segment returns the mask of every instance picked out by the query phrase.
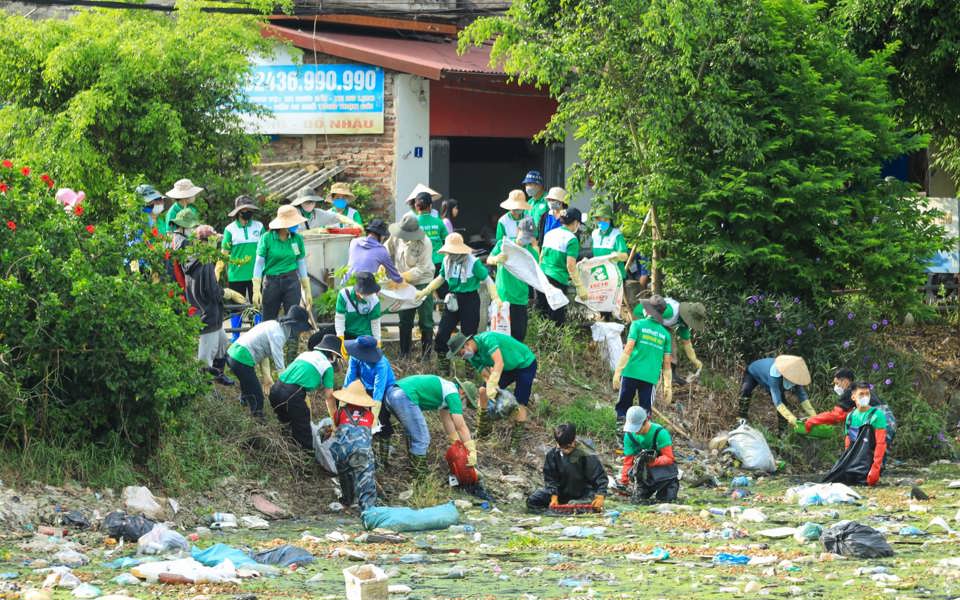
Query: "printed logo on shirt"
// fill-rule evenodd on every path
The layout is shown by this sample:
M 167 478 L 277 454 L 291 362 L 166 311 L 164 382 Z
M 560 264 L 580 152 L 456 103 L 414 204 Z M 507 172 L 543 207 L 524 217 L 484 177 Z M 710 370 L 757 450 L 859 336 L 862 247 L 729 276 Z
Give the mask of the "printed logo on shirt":
M 299 256 L 300 254 L 299 246 L 294 242 L 291 242 L 291 245 L 294 256 Z

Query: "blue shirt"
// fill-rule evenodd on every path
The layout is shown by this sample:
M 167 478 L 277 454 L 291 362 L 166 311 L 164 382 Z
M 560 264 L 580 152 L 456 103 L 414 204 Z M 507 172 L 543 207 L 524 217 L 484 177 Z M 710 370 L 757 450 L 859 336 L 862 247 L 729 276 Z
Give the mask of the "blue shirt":
M 771 371 L 774 365 L 774 358 L 764 358 L 752 362 L 748 367 L 747 371 L 759 384 L 768 389 L 775 406 L 782 404 L 784 391 L 785 391 L 783 377 L 781 376 L 774 376 Z M 801 402 L 809 399 L 803 386 L 796 385 L 791 388 Z
M 386 390 L 396 384 L 396 378 L 388 359 L 384 356 L 375 364 L 366 363 L 354 357 L 350 357 L 348 369 L 343 385 L 344 388 L 354 381 L 359 379 L 375 401 L 382 402 L 384 398 Z
M 558 219 L 548 212 L 545 216 L 545 221 L 543 231 L 544 235 L 550 231 L 559 227 L 563 226 L 559 219 Z

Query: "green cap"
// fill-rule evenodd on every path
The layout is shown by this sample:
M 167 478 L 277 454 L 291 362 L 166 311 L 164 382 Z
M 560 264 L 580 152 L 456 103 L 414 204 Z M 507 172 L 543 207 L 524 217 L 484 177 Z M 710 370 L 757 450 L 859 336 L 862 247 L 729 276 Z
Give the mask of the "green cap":
M 447 354 L 447 358 L 450 359 L 456 358 L 460 351 L 472 336 L 466 336 L 461 333 L 458 333 L 452 337 L 448 343 L 449 350 Z
M 462 380 L 458 378 L 455 381 L 456 385 L 462 390 L 466 396 L 469 405 L 473 406 L 476 402 L 478 391 L 477 385 L 470 381 Z
M 600 204 L 595 206 L 592 211 L 593 215 L 593 219 L 604 218 L 612 221 L 613 217 L 613 213 L 611 208 L 605 204 Z
M 175 224 L 184 228 L 194 228 L 200 224 L 200 220 L 196 210 L 188 207 L 181 210 L 172 221 Z

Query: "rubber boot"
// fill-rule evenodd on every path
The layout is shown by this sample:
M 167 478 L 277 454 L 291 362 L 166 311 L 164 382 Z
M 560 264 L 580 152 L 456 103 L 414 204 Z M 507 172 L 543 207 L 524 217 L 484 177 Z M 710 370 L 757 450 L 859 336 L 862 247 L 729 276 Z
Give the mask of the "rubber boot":
M 516 452 L 521 448 L 526 434 L 526 421 L 518 421 L 514 423 L 511 433 L 511 449 Z
M 683 376 L 678 373 L 677 364 L 672 362 L 671 366 L 672 374 L 672 381 L 674 385 L 684 386 L 688 383 Z
M 376 454 L 375 458 L 376 462 L 376 468 L 382 472 L 386 470 L 389 466 L 390 448 L 390 439 L 382 436 L 376 436 Z
M 417 479 L 423 479 L 427 477 L 428 473 L 426 456 L 416 455 L 410 454 L 410 462 L 413 472 L 414 477 Z
M 794 427 L 797 422 L 797 418 L 790 410 L 786 405 L 782 403 L 776 406 L 778 414 L 781 416 L 788 422 L 791 427 Z
M 214 381 L 219 384 L 226 386 L 231 386 L 235 385 L 235 381 L 226 375 L 225 372 L 226 358 L 219 358 L 213 360 L 212 367 L 212 371 L 215 376 Z
M 748 419 L 749 412 L 751 400 L 750 396 L 744 396 L 739 398 L 739 418 L 746 420 Z
M 451 374 L 451 361 L 445 356 L 438 356 L 437 361 L 437 366 L 438 374 L 441 376 L 450 378 Z
M 421 330 L 421 361 L 425 362 L 429 361 L 433 351 L 434 335 L 434 331 L 431 329 Z
M 800 405 L 807 417 L 811 417 L 817 414 L 814 408 L 809 400 L 804 400 Z
M 412 328 L 401 328 L 399 331 L 399 338 L 400 358 L 409 358 L 412 343 Z
M 477 424 L 475 437 L 478 439 L 483 439 L 488 437 L 491 432 L 491 423 L 490 418 L 484 409 L 478 408 L 477 413 Z

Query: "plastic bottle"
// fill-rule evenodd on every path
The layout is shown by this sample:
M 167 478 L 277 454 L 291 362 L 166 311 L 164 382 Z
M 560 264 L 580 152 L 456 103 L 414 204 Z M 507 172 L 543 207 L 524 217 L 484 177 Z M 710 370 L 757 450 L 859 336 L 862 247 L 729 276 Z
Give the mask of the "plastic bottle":
M 448 531 L 453 534 L 473 534 L 476 530 L 474 526 L 467 524 L 465 525 L 453 525 L 448 528 Z

